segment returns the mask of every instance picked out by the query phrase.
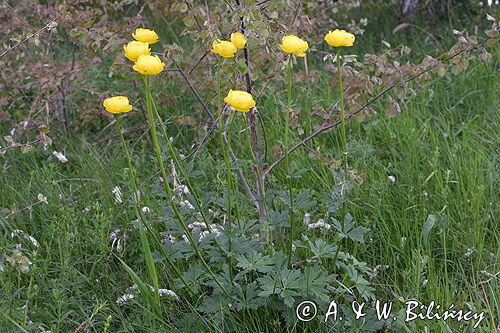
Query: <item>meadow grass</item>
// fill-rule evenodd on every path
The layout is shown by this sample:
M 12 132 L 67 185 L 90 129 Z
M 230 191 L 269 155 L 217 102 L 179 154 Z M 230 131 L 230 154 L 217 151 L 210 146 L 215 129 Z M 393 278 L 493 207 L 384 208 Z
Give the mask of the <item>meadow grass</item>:
M 372 281 L 378 300 L 391 301 L 399 308 L 405 300 L 416 298 L 423 302 L 433 300 L 445 306 L 483 311 L 489 306 L 498 326 L 500 307 L 498 279 L 490 276 L 498 271 L 499 243 L 499 137 L 498 60 L 488 64 L 474 63 L 468 71 L 459 75 L 436 78 L 413 98 L 401 105 L 402 113 L 394 117 L 386 116 L 379 102 L 375 107 L 378 114 L 367 118 L 362 122 L 351 121 L 347 127 L 349 163 L 361 176 L 363 183 L 355 186 L 347 204 L 347 209 L 360 224 L 372 229 L 364 244 L 342 243 L 346 250 L 378 270 Z M 38 192 L 48 197 L 48 204 L 39 204 L 5 220 L 6 237 L 0 239 L 0 251 L 10 254 L 15 243 L 21 243 L 25 255 L 33 248 L 31 274 L 22 275 L 6 265 L 6 272 L 0 273 L 0 332 L 29 332 L 39 326 L 54 332 L 72 332 L 86 319 L 92 326 L 87 331 L 102 331 L 108 316 L 112 316 L 110 332 L 146 332 L 160 324 L 163 331 L 174 330 L 173 323 L 185 316 L 196 316 L 190 304 L 163 301 L 161 322 L 154 323 L 155 314 L 139 297 L 120 307 L 115 302 L 133 283 L 111 248 L 110 235 L 115 229 L 129 230 L 120 255 L 139 276 L 147 280 L 147 271 L 138 233 L 132 223 L 135 219 L 129 173 L 118 137 L 107 144 L 96 144 L 88 139 L 75 138 L 65 141 L 55 140 L 56 147 L 64 151 L 70 163 L 61 165 L 49 152 L 38 150 L 24 155 L 11 150 L 1 159 L 10 166 L 0 179 L 0 206 L 13 210 L 27 207 L 37 201 Z M 149 207 L 148 220 L 159 221 L 164 213 L 157 198 L 159 192 L 153 151 L 148 148 L 148 135 L 133 135 L 127 137 L 141 192 L 141 205 Z M 328 207 L 327 195 L 333 189 L 335 165 L 311 157 L 308 150 L 300 149 L 289 157 L 298 167 L 307 169 L 301 179 L 293 181 L 296 188 L 311 188 L 318 205 L 310 211 L 312 221 L 323 218 Z M 212 153 L 217 142 L 213 139 L 196 159 L 192 182 L 206 191 L 223 192 L 224 178 L 223 161 Z M 274 332 L 285 331 L 277 313 L 266 309 L 237 315 L 230 320 L 237 329 L 244 332 Z M 259 101 L 270 143 L 282 140 L 283 116 L 269 93 Z M 308 94 L 293 101 L 305 111 L 301 116 L 305 129 L 309 126 L 304 115 L 311 111 L 313 100 L 332 106 L 338 95 L 329 89 L 326 76 L 322 83 L 311 87 Z M 313 139 L 310 145 L 328 160 L 341 160 L 340 128 L 336 128 Z M 426 325 L 431 332 L 467 331 L 472 328 L 432 321 L 411 323 L 408 332 L 424 331 Z M 173 143 L 184 154 L 189 153 L 188 144 L 196 133 L 177 124 Z M 162 261 L 159 268 L 160 287 L 170 288 L 175 277 Z M 40 247 L 36 248 L 20 238 L 11 239 L 9 233 L 15 229 L 22 229 L 37 239 Z M 255 212 L 244 196 L 236 197 L 241 217 L 255 217 Z M 423 228 L 430 214 L 436 216 L 438 221 L 424 242 Z M 322 325 L 303 323 L 288 331 L 319 332 Z M 232 145 L 238 156 L 249 156 L 248 146 L 233 138 Z M 272 172 L 269 184 L 286 184 L 280 167 Z M 190 114 L 194 108 L 187 103 L 179 103 L 174 106 L 177 112 Z M 494 332 L 488 312 L 479 332 Z M 123 203 L 116 203 L 112 191 L 117 186 L 121 187 Z M 206 332 L 220 331 L 219 323 L 209 321 Z M 236 119 L 235 134 L 243 127 L 242 119 Z M 292 131 L 291 142 L 296 142 L 301 137 Z M 198 106 L 194 100 L 184 96 L 182 100 Z M 284 101 L 285 91 L 276 89 Z M 297 233 L 308 233 L 303 227 Z M 160 110 L 168 115 L 171 110 Z

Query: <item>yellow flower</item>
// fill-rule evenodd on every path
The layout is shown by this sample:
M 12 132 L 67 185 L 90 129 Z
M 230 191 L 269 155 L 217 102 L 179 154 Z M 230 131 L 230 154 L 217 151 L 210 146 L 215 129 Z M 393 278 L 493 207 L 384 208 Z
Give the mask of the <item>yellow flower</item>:
M 284 36 L 282 39 L 282 44 L 280 44 L 280 48 L 285 52 L 289 54 L 293 54 L 300 57 L 304 57 L 308 48 L 308 43 L 300 38 L 294 35 L 290 35 L 288 36 Z
M 158 40 L 158 35 L 152 30 L 141 28 L 137 28 L 133 34 L 132 35 L 135 40 L 148 43 L 149 44 L 153 44 L 157 42 Z
M 150 51 L 149 44 L 145 42 L 136 41 L 132 41 L 127 44 L 123 46 L 125 53 L 126 58 L 134 62 L 137 61 L 138 57 L 141 55 L 150 55 Z
M 342 30 L 337 29 L 332 32 L 331 30 L 324 38 L 324 39 L 330 46 L 337 47 L 343 47 L 341 46 L 348 47 L 353 46 L 355 40 L 355 36 L 354 35 L 343 30 Z
M 228 58 L 233 58 L 237 50 L 237 47 L 232 42 L 226 41 L 222 41 L 218 40 L 213 42 L 213 47 L 211 50 L 212 52 L 221 56 L 221 57 Z
M 231 43 L 233 43 L 236 47 L 238 49 L 243 49 L 245 46 L 247 42 L 247 40 L 245 36 L 241 33 L 240 32 L 236 32 L 231 34 Z
M 230 90 L 228 94 L 224 99 L 224 103 L 225 102 L 236 110 L 242 112 L 246 113 L 247 112 L 256 105 L 252 95 L 248 92 L 236 90 L 237 91 Z
M 156 75 L 160 73 L 163 69 L 165 65 L 158 56 L 144 55 L 140 55 L 137 60 L 133 67 L 134 70 L 142 74 L 147 75 Z
M 132 105 L 129 104 L 129 100 L 128 97 L 124 96 L 113 96 L 115 97 L 111 97 L 104 100 L 103 105 L 105 107 L 106 111 L 111 113 L 114 114 L 126 113 L 132 110 Z

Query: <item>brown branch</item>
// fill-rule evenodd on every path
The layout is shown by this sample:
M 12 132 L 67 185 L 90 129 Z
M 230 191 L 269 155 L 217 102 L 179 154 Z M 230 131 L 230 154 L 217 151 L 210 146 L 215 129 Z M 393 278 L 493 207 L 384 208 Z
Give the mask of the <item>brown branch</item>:
M 261 221 L 265 220 L 265 209 L 263 200 L 265 191 L 264 187 L 263 168 L 261 163 L 259 162 L 256 166 L 258 173 L 252 172 L 252 175 L 254 179 L 256 194 L 257 194 L 259 215 Z M 260 162 L 260 148 L 255 121 L 255 110 L 251 109 L 246 115 L 249 126 L 251 144 L 254 156 L 257 156 Z M 252 86 L 248 47 L 248 46 L 243 49 L 244 53 L 245 62 L 247 69 L 245 75 L 246 91 L 251 94 L 252 92 Z M 242 34 L 245 35 L 246 28 L 244 22 L 244 17 L 240 15 L 240 29 Z M 240 0 L 235 0 L 238 6 L 242 5 L 245 6 L 244 2 L 240 4 Z M 262 126 L 263 132 L 266 129 Z
M 176 64 L 178 71 L 184 79 L 199 102 L 202 106 L 205 111 L 210 118 L 212 122 L 212 127 L 216 121 L 213 115 L 208 108 L 201 98 L 199 94 L 190 81 L 180 66 Z M 251 201 L 255 204 L 257 201 L 250 188 L 247 180 L 240 167 L 238 167 L 236 171 L 245 190 Z M 209 132 L 195 152 L 197 153 L 201 146 L 210 135 L 211 131 Z M 230 151 L 231 157 L 236 164 L 237 159 L 232 149 Z M 227 139 L 224 134 L 223 138 L 226 145 L 227 145 Z
M 58 16 L 49 22 L 43 27 L 32 34 L 26 37 L 17 43 L 13 46 L 5 50 L 0 54 L 0 58 L 1 58 L 7 54 L 7 53 L 16 48 L 23 43 L 34 37 L 39 34 L 48 29 L 48 30 L 52 29 L 55 25 L 54 23 L 64 14 L 60 13 Z
M 327 125 L 320 128 L 299 142 L 291 148 L 287 153 L 290 154 L 321 133 L 334 127 L 338 126 L 342 122 L 339 120 L 331 124 Z M 364 105 L 355 111 L 345 117 L 344 119 L 347 120 L 358 114 L 367 108 L 372 104 L 397 86 L 402 83 L 398 81 L 383 90 L 373 98 Z M 403 83 L 407 83 L 414 80 L 419 77 L 430 71 L 438 65 L 436 64 L 425 69 L 418 73 L 403 81 Z M 454 58 L 463 53 L 482 46 L 484 42 L 480 44 L 469 47 L 457 52 L 444 60 L 444 61 L 448 61 Z M 266 177 L 280 162 L 284 160 L 284 155 L 283 155 L 264 171 L 263 177 Z
M 204 54 L 198 61 L 189 71 L 187 74 L 188 77 L 197 67 L 201 62 L 210 52 L 208 49 Z
M 206 105 L 201 98 L 197 91 L 192 84 L 188 77 L 179 65 L 176 62 L 176 66 L 179 72 L 188 85 L 190 89 L 197 99 L 202 106 L 205 111 L 212 121 L 214 121 L 214 117 Z

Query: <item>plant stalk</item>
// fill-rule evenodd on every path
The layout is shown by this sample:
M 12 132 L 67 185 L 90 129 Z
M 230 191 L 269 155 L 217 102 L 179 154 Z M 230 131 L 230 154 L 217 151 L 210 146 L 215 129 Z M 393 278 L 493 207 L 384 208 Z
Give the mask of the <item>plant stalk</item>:
M 178 208 L 172 200 L 173 196 L 172 190 L 170 187 L 162 157 L 161 150 L 159 146 L 155 123 L 153 117 L 152 98 L 150 90 L 149 78 L 144 76 L 143 79 L 145 85 L 146 91 L 147 105 L 148 121 L 150 124 L 153 144 L 157 159 L 163 179 L 164 186 L 170 201 L 171 207 L 174 214 L 178 220 L 195 252 L 215 282 L 227 296 L 231 298 L 231 294 L 227 290 L 221 283 L 215 275 L 205 260 L 192 236 L 190 231 L 180 213 Z
M 285 114 L 285 124 L 284 145 L 285 165 L 287 182 L 289 194 L 290 204 L 290 208 L 289 212 L 290 216 L 290 229 L 288 249 L 288 266 L 292 265 L 291 264 L 292 250 L 293 246 L 294 230 L 294 203 L 293 194 L 292 179 L 290 175 L 290 165 L 288 149 L 289 143 L 288 144 L 289 128 L 289 119 L 291 110 L 291 93 L 292 87 L 291 78 L 292 56 L 291 54 L 288 59 L 287 69 L 288 79 L 288 85 L 287 108 Z

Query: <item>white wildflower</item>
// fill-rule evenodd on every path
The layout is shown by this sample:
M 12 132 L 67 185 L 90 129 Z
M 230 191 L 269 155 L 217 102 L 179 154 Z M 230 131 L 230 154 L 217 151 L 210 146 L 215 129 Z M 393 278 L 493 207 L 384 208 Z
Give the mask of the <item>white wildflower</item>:
M 43 194 L 39 193 L 37 197 L 39 202 L 46 204 L 48 204 L 47 196 L 46 198 Z
M 174 189 L 178 192 L 184 195 L 186 195 L 190 194 L 190 192 L 187 186 L 182 184 L 180 185 L 179 185 Z
M 310 224 L 310 213 L 305 213 L 304 216 L 303 222 L 306 226 Z
M 191 229 L 205 229 L 206 227 L 206 225 L 202 222 L 197 221 L 195 222 L 194 222 L 188 225 L 188 228 Z
M 113 188 L 112 193 L 114 194 L 115 198 L 115 203 L 122 203 L 122 195 L 121 188 L 118 186 L 117 186 Z
M 37 247 L 38 245 L 38 244 L 37 240 L 33 237 L 27 234 L 23 231 L 19 229 L 17 229 L 12 232 L 11 233 L 11 237 L 13 238 L 17 235 L 28 241 L 30 241 L 33 245 Z
M 68 160 L 64 154 L 60 152 L 54 151 L 53 154 L 61 163 L 67 163 L 68 161 Z
M 397 182 L 396 181 L 396 177 L 392 175 L 390 175 L 389 177 L 388 175 L 388 180 L 393 183 Z
M 144 207 L 142 207 L 141 211 L 144 213 L 149 213 L 150 212 L 150 208 L 146 206 Z
M 379 276 L 380 271 L 383 270 L 387 270 L 389 267 L 389 265 L 378 265 L 373 268 L 373 276 L 374 278 Z
M 219 215 L 219 211 L 215 211 L 210 208 L 208 211 L 210 215 L 211 214 L 214 218 L 217 218 Z
M 325 230 L 327 231 L 331 229 L 331 225 L 327 223 L 325 223 L 323 219 L 320 219 L 315 223 L 308 224 L 308 228 L 310 229 L 314 229 L 319 228 L 323 231 Z
M 200 240 L 200 242 L 211 233 L 207 231 L 202 231 L 200 234 L 199 242 Z
M 168 234 L 164 233 L 162 233 L 163 241 L 164 242 L 168 241 L 169 242 L 172 244 L 175 243 L 176 239 L 173 235 Z
M 177 300 L 179 300 L 180 299 L 178 295 L 173 291 L 168 289 L 160 289 L 158 290 L 159 296 L 168 296 L 172 297 Z
M 121 306 L 122 305 L 135 297 L 134 294 L 125 294 L 123 295 L 118 297 L 116 301 L 117 305 Z
M 185 201 L 181 201 L 180 204 L 181 207 L 184 208 L 191 210 L 194 210 L 195 209 L 193 205 L 187 200 L 183 200 Z

